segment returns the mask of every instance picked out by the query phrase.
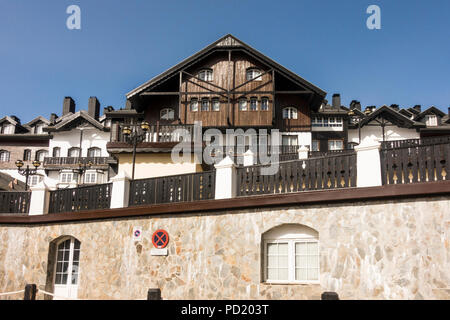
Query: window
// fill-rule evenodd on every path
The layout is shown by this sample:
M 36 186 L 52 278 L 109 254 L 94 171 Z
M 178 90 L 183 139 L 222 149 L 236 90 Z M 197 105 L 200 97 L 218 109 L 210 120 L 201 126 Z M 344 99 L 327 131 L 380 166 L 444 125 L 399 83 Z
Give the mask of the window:
M 42 134 L 43 132 L 43 130 L 44 124 L 39 124 L 35 126 L 35 134 Z
M 323 118 L 321 117 L 313 117 L 312 120 L 312 127 L 322 127 L 323 125 Z
M 261 75 L 261 70 L 256 68 L 249 68 L 251 69 L 247 69 L 246 74 L 246 80 L 248 81 L 253 80 L 258 81 L 262 81 L 262 77 L 260 77 Z
M 258 109 L 257 98 L 255 97 L 251 97 L 250 100 L 250 110 L 253 111 L 257 111 Z
M 97 172 L 93 171 L 89 172 L 88 170 L 85 174 L 84 181 L 85 184 L 93 184 L 97 183 Z
M 328 143 L 328 150 L 343 150 L 343 141 L 341 140 L 329 140 Z
M 39 162 L 43 162 L 45 157 L 47 157 L 48 153 L 46 150 L 40 150 L 36 152 L 36 160 L 41 161 Z
M 261 109 L 262 111 L 266 111 L 268 110 L 269 100 L 267 97 L 263 97 L 261 100 Z
M 198 111 L 198 99 L 194 98 L 191 99 L 190 107 L 190 111 L 194 112 Z
M 320 141 L 318 140 L 312 140 L 311 151 L 320 151 Z
M 24 152 L 23 157 L 23 161 L 31 161 L 31 150 L 29 149 L 25 149 Z
M 175 116 L 175 114 L 174 109 L 170 108 L 165 108 L 160 111 L 160 119 L 163 120 L 174 120 Z
M 201 111 L 209 111 L 209 100 L 207 98 L 203 98 L 201 101 Z
M 212 111 L 220 111 L 220 103 L 219 98 L 213 98 L 212 101 Z
M 437 120 L 437 116 L 435 115 L 426 115 L 425 117 L 425 121 L 427 126 L 436 126 L 438 125 Z
M 298 136 L 296 135 L 283 135 L 282 138 L 282 145 L 285 146 L 297 146 L 298 144 Z
M 0 132 L 2 134 L 14 134 L 15 128 L 15 126 L 11 124 L 5 123 L 0 128 L 1 129 Z
M 5 150 L 0 150 L 0 162 L 9 162 L 10 158 L 10 152 L 9 152 Z
M 31 187 L 36 185 L 42 181 L 43 180 L 43 176 L 39 175 L 32 175 L 34 176 L 29 176 L 28 179 L 28 185 Z
M 88 157 L 100 157 L 101 155 L 101 149 L 97 147 L 92 147 L 88 149 Z
M 293 107 L 288 107 L 283 109 L 283 119 L 297 119 L 297 109 Z
M 306 226 L 294 224 L 287 224 L 270 230 L 263 235 L 264 261 L 264 281 L 271 283 L 319 283 L 319 252 L 318 233 L 314 230 Z
M 54 276 L 54 291 L 55 295 L 70 298 L 77 298 L 77 288 L 80 269 L 79 271 L 80 253 L 80 241 L 72 237 L 64 237 L 63 240 L 57 243 Z
M 80 157 L 80 148 L 76 147 L 75 147 L 68 149 L 68 157 Z
M 213 71 L 210 69 L 203 69 L 198 73 L 198 77 L 200 80 L 207 81 L 212 81 L 213 79 Z
M 60 183 L 69 183 L 73 181 L 75 177 L 75 174 L 72 172 L 64 172 L 60 173 Z
M 54 147 L 52 152 L 52 156 L 55 157 L 60 157 L 60 151 L 61 151 L 60 147 Z
M 239 99 L 239 111 L 247 111 L 247 102 L 246 98 L 243 98 Z

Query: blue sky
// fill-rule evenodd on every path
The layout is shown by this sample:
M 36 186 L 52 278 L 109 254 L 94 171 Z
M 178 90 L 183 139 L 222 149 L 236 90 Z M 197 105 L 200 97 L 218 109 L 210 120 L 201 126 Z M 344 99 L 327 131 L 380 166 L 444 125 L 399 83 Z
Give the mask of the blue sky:
M 248 0 L 209 1 L 94 0 L 48 0 L 44 1 L 0 0 L 0 97 L 1 115 L 17 115 L 24 123 L 39 115 L 47 117 L 53 112 L 60 115 L 64 96 L 74 97 L 78 109 L 86 109 L 89 96 L 97 96 L 103 107 L 111 105 L 118 109 L 124 106 L 126 93 L 223 36 L 230 33 L 327 92 L 330 101 L 333 93 L 340 92 L 344 106 L 356 98 L 364 106 L 370 105 L 397 104 L 405 108 L 421 103 L 422 108 L 434 105 L 446 112 L 450 104 L 450 0 L 419 1 L 335 0 L 258 1 Z M 73 3 L 81 7 L 81 30 L 70 30 L 66 28 L 67 7 Z M 381 9 L 381 30 L 370 30 L 366 27 L 367 7 L 376 3 Z

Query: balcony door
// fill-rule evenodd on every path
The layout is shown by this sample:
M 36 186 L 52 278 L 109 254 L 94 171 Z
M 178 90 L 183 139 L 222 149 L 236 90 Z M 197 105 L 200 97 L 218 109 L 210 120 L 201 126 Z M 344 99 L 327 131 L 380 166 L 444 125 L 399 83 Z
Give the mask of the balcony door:
M 70 237 L 62 240 L 57 246 L 54 284 L 54 288 L 55 300 L 62 299 L 65 297 L 69 299 L 76 299 L 78 291 L 79 266 L 80 248 L 80 243 L 77 239 Z

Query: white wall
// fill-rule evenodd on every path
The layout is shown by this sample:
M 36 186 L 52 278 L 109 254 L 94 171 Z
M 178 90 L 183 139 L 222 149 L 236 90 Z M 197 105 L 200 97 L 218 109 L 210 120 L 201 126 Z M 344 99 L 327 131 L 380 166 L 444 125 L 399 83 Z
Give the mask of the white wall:
M 82 141 L 81 150 L 82 148 L 81 157 L 87 157 L 87 153 L 89 148 L 93 147 L 97 147 L 101 149 L 101 157 L 108 157 L 109 153 L 107 152 L 106 145 L 109 140 L 110 136 L 110 132 L 104 132 L 97 129 L 91 128 L 83 129 Z M 49 147 L 49 157 L 52 157 L 54 147 L 61 147 L 60 157 L 68 157 L 68 150 L 73 147 L 80 147 L 80 137 L 81 129 L 74 129 L 69 131 L 53 133 L 53 139 L 50 140 Z
M 414 129 L 410 129 L 390 126 L 385 126 L 385 140 L 388 141 L 408 139 L 416 139 L 420 138 L 420 133 Z M 372 139 L 376 139 L 379 141 L 383 141 L 382 127 L 378 126 L 363 126 L 361 129 L 361 141 L 368 137 Z M 358 129 L 348 129 L 348 142 L 352 142 L 359 143 L 359 134 Z

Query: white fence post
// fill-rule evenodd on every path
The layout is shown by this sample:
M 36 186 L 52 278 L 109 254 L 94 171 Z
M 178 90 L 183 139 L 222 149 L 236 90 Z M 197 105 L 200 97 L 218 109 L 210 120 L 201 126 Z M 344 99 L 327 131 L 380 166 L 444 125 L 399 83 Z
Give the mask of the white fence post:
M 307 146 L 303 145 L 300 148 L 299 146 L 298 153 L 298 157 L 299 155 L 298 159 L 307 159 L 308 157 L 309 148 Z
M 49 209 L 49 201 L 50 193 L 48 187 L 43 181 L 36 185 L 30 188 L 31 192 L 31 197 L 29 211 L 29 215 L 40 215 L 47 214 Z
M 236 195 L 236 166 L 231 158 L 228 156 L 221 161 L 215 165 L 216 170 L 215 187 L 215 199 L 221 199 L 234 198 Z
M 367 138 L 362 141 L 360 145 L 354 147 L 357 155 L 357 187 L 361 187 L 382 186 L 382 175 L 381 170 L 380 153 L 381 145 L 378 141 Z
M 112 183 L 111 201 L 110 208 L 121 208 L 128 207 L 130 188 L 130 178 L 123 172 L 110 179 Z
M 254 161 L 254 154 L 250 149 L 246 151 L 243 156 L 243 165 L 246 166 L 251 166 L 255 164 Z

